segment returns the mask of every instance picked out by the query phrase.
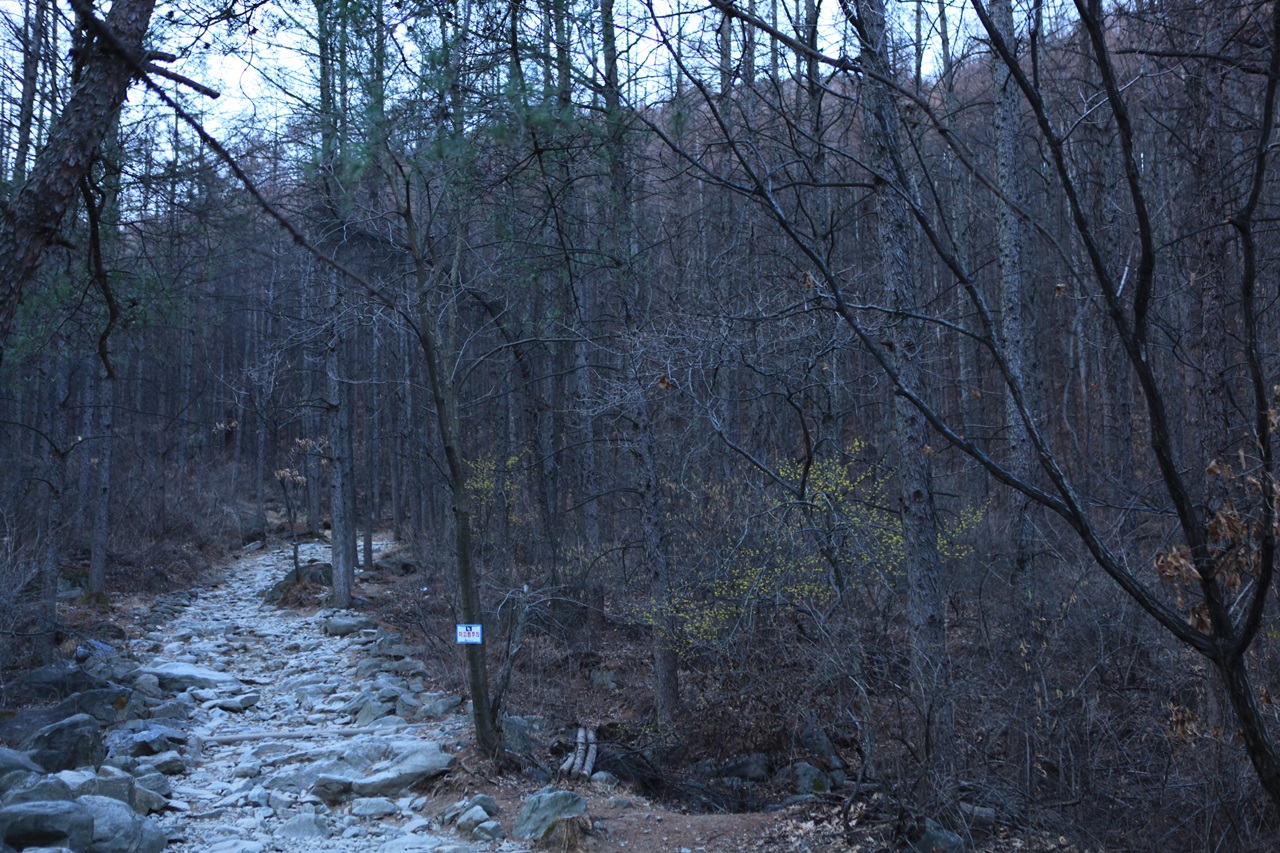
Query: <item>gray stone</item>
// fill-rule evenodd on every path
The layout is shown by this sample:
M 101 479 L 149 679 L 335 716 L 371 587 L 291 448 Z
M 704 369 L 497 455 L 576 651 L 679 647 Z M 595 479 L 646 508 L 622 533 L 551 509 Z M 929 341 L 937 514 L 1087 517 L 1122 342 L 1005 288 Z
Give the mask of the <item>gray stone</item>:
M 139 768 L 149 767 L 165 775 L 178 775 L 186 771 L 186 765 L 179 753 L 171 750 L 155 755 L 142 757 L 138 761 Z
M 493 817 L 497 816 L 499 812 L 499 806 L 492 796 L 485 794 L 479 794 L 470 799 L 469 803 L 469 807 L 479 807 L 483 809 L 488 816 Z
M 445 839 L 427 835 L 405 835 L 386 842 L 379 849 L 379 853 L 436 853 L 447 843 Z
M 83 670 L 78 664 L 71 662 L 58 662 L 41 667 L 24 674 L 8 686 L 9 700 L 41 700 L 60 699 L 75 693 L 107 686 L 105 682 Z
M 473 838 L 483 841 L 502 841 L 505 837 L 505 832 L 500 822 L 496 820 L 489 820 L 480 824 L 473 829 L 471 834 Z
M 211 707 L 234 713 L 242 712 L 255 705 L 260 701 L 260 693 L 247 693 L 231 697 L 216 699 L 206 704 Z
M 159 678 L 153 673 L 144 673 L 137 674 L 133 680 L 133 686 L 134 690 L 147 697 L 154 698 L 159 698 L 163 696 L 165 692 L 161 689 Z
M 425 704 L 420 714 L 422 717 L 431 718 L 441 717 L 451 712 L 459 707 L 462 703 L 461 697 L 457 696 L 446 696 Z
M 0 840 L 19 850 L 39 846 L 62 846 L 81 851 L 87 849 L 94 836 L 94 817 L 91 811 L 82 804 L 72 801 L 41 801 L 16 804 L 0 809 Z
M 395 708 L 395 715 L 407 720 L 415 718 L 413 717 L 422 711 L 423 705 L 418 699 L 411 694 L 404 694 L 397 698 Z
M 165 661 L 144 667 L 139 671 L 140 675 L 155 675 L 163 691 L 180 692 L 193 688 L 209 688 L 238 685 L 238 680 L 229 674 L 184 662 L 174 661 Z
M 503 731 L 505 748 L 519 755 L 531 755 L 538 749 L 532 737 L 533 723 L 531 718 L 515 716 L 505 716 L 503 722 Z
M 821 770 L 806 762 L 797 762 L 780 770 L 775 779 L 779 784 L 789 787 L 797 794 L 806 795 L 828 793 L 831 789 L 830 779 Z
M 309 840 L 326 839 L 330 837 L 332 833 L 328 820 L 322 816 L 313 814 L 300 814 L 291 818 L 282 825 L 276 833 L 281 837 L 294 840 Z
M 133 757 L 149 756 L 175 750 L 178 745 L 186 744 L 188 739 L 185 733 L 175 728 L 152 722 L 140 724 L 129 724 L 134 728 L 115 728 L 107 734 L 106 741 L 109 752 L 113 755 L 127 755 Z
M 311 788 L 311 793 L 326 803 L 332 804 L 341 800 L 351 792 L 352 780 L 346 777 L 328 774 L 319 774 Z
M 815 754 L 827 760 L 830 766 L 837 767 L 839 763 L 836 750 L 832 742 L 820 725 L 812 721 L 804 730 L 799 738 L 802 746 Z
M 5 747 L 0 747 L 0 778 L 12 771 L 18 770 L 27 772 L 44 773 L 43 769 L 23 752 Z
M 171 797 L 173 793 L 171 783 L 168 777 L 153 768 L 139 768 L 134 775 L 137 786 L 151 791 L 163 797 Z
M 457 830 L 464 835 L 469 833 L 479 825 L 490 819 L 490 816 L 485 809 L 477 805 L 473 805 L 466 811 L 457 818 Z
M 6 806 L 28 802 L 53 801 L 69 801 L 74 799 L 72 791 L 67 784 L 56 776 L 44 776 L 31 774 L 25 783 L 9 787 L 0 798 L 0 805 Z
M 352 789 L 361 796 L 392 796 L 421 781 L 441 774 L 452 768 L 455 758 L 443 752 L 437 743 L 423 743 L 394 759 L 383 769 L 364 779 L 353 781 Z
M 169 804 L 167 798 L 141 785 L 137 785 L 134 789 L 131 804 L 135 811 L 141 814 L 147 814 L 164 810 Z
M 262 853 L 265 849 L 264 845 L 255 841 L 236 839 L 225 839 L 214 843 L 204 849 L 204 853 Z
M 591 775 L 590 780 L 594 783 L 602 787 L 611 788 L 616 788 L 620 783 L 619 779 L 612 774 L 606 771 L 597 771 Z
M 558 820 L 586 815 L 587 804 L 584 798 L 574 792 L 547 788 L 532 795 L 527 799 L 513 825 L 513 834 L 515 838 L 537 840 L 545 837 Z
M 107 754 L 99 722 L 88 714 L 78 714 L 41 729 L 21 744 L 32 760 L 49 772 L 88 766 L 99 767 Z
M 322 630 L 326 635 L 338 637 L 344 636 L 375 628 L 376 624 L 371 618 L 364 616 L 333 615 L 324 620 Z
M 54 711 L 60 717 L 68 717 L 77 714 L 88 714 L 104 725 L 130 720 L 138 719 L 145 711 L 142 698 L 131 689 L 117 685 L 112 685 L 107 687 L 83 691 L 72 696 L 55 706 Z
M 393 713 L 396 706 L 391 703 L 378 701 L 374 699 L 364 703 L 355 717 L 355 725 L 360 726 L 365 726 L 375 720 Z
M 0 774 L 0 795 L 10 790 L 30 783 L 36 779 L 45 776 L 43 769 L 34 772 L 25 770 L 13 770 Z
M 762 753 L 755 753 L 748 756 L 736 759 L 729 762 L 721 768 L 720 775 L 730 778 L 736 778 L 754 782 L 763 782 L 769 778 L 768 769 L 768 757 Z
M 400 810 L 398 806 L 389 799 L 384 797 L 367 797 L 354 800 L 351 806 L 351 814 L 361 817 L 383 817 L 398 814 Z
M 106 797 L 90 795 L 77 798 L 75 802 L 89 810 L 93 817 L 93 840 L 85 853 L 160 853 L 167 844 L 167 837 L 157 824 L 150 819 L 136 815 L 128 805 L 117 800 Z
M 926 818 L 920 828 L 924 831 L 918 837 L 910 842 L 911 848 L 918 853 L 964 853 L 966 848 L 963 839 L 958 835 L 943 828 L 931 819 Z
M 86 794 L 91 794 L 109 797 L 133 806 L 136 783 L 132 775 L 118 768 L 105 765 L 98 770 L 94 778 L 85 786 L 85 790 L 74 792 L 77 797 Z

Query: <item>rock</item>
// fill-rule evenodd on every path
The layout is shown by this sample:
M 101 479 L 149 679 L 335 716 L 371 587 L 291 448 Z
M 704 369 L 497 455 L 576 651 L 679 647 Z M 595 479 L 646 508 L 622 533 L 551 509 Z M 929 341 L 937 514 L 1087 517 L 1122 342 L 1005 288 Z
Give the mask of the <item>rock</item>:
M 918 853 L 965 853 L 965 844 L 962 838 L 956 834 L 945 829 L 931 819 L 925 818 L 916 828 L 919 833 L 917 837 L 910 841 L 911 848 Z
M 396 707 L 394 704 L 371 699 L 362 705 L 355 717 L 355 724 L 362 727 L 367 725 L 373 721 L 392 714 Z
M 827 760 L 828 764 L 833 768 L 839 766 L 839 761 L 836 750 L 832 742 L 820 725 L 815 722 L 810 722 L 800 735 L 800 744 L 806 749 L 818 756 Z
M 768 769 L 768 757 L 762 753 L 755 753 L 748 756 L 730 761 L 721 768 L 720 775 L 725 777 L 742 779 L 753 782 L 764 782 L 769 778 Z
M 167 798 L 141 785 L 137 785 L 134 789 L 131 804 L 135 811 L 141 814 L 148 814 L 164 810 L 169 804 Z
M 495 820 L 489 820 L 480 824 L 472 830 L 471 836 L 477 840 L 486 841 L 502 841 L 505 837 L 505 832 L 500 822 Z
M 394 712 L 396 716 L 406 720 L 413 719 L 417 714 L 421 713 L 424 706 L 416 697 L 411 694 L 404 694 L 397 698 Z
M 255 705 L 260 701 L 260 693 L 248 693 L 232 697 L 216 699 L 204 704 L 207 706 L 234 713 L 242 712 Z
M 138 719 L 145 711 L 141 696 L 135 695 L 135 691 L 118 685 L 113 685 L 108 687 L 84 691 L 73 695 L 57 705 L 54 710 L 59 717 L 68 717 L 77 714 L 88 714 L 105 726 L 122 721 Z
M 384 797 L 372 797 L 370 798 L 358 798 L 351 804 L 351 814 L 361 817 L 383 817 L 398 814 L 400 810 L 398 806 L 389 799 Z
M 455 759 L 442 751 L 438 743 L 423 743 L 394 759 L 382 770 L 364 779 L 353 781 L 352 788 L 360 796 L 382 796 L 393 795 L 423 780 L 442 774 L 452 767 Z
M 489 817 L 496 817 L 499 813 L 499 806 L 492 796 L 485 794 L 478 794 L 469 801 L 468 807 L 481 807 Z
M 158 678 L 154 673 L 144 673 L 136 675 L 132 683 L 135 691 L 149 698 L 161 698 L 164 694 Z
M 328 820 L 321 816 L 313 814 L 300 814 L 291 818 L 282 825 L 277 832 L 280 837 L 296 840 L 313 840 L 329 838 L 332 833 Z
M 225 839 L 214 843 L 205 849 L 204 853 L 262 853 L 265 849 L 264 845 L 255 841 L 236 839 Z
M 22 746 L 32 760 L 49 772 L 88 766 L 99 767 L 106 756 L 106 749 L 98 721 L 87 714 L 77 714 L 41 729 L 25 741 Z
M 107 686 L 105 682 L 87 672 L 78 664 L 71 662 L 58 662 L 37 668 L 17 678 L 7 689 L 7 699 L 12 702 L 22 701 L 62 699 L 75 693 Z
M 332 804 L 340 801 L 351 792 L 352 780 L 346 777 L 328 774 L 320 774 L 316 778 L 310 792 L 327 804 Z
M 456 825 L 459 832 L 465 835 L 469 833 L 481 824 L 489 820 L 490 816 L 485 809 L 475 804 L 458 817 Z
M 369 617 L 361 616 L 333 615 L 327 618 L 323 623 L 322 630 L 326 635 L 338 637 L 357 633 L 363 630 L 376 628 L 376 623 Z
M 177 693 L 193 688 L 209 688 L 238 685 L 240 681 L 228 674 L 189 663 L 174 661 L 154 663 L 139 670 L 139 675 L 155 675 L 162 689 L 169 692 Z
M 85 851 L 94 839 L 94 815 L 84 804 L 72 801 L 37 801 L 17 804 L 0 809 L 0 841 L 20 850 L 33 847 L 64 846 L 79 851 Z
M 155 755 L 140 758 L 138 764 L 140 769 L 149 767 L 160 773 L 171 776 L 183 773 L 186 769 L 186 764 L 179 753 L 171 750 Z
M 136 785 L 151 791 L 163 797 L 169 797 L 173 795 L 172 786 L 168 777 L 151 767 L 141 767 L 134 774 Z
M 444 716 L 459 707 L 462 703 L 461 697 L 457 696 L 447 696 L 435 700 L 424 705 L 419 715 L 425 718 L 434 718 Z
M 619 786 L 620 782 L 618 778 L 612 774 L 606 771 L 597 771 L 590 777 L 590 781 L 602 787 L 611 788 L 615 788 Z
M 0 747 L 0 778 L 12 771 L 23 771 L 43 774 L 44 770 L 23 752 L 5 747 Z
M 383 844 L 379 849 L 379 853 L 436 853 L 443 845 L 447 843 L 445 839 L 433 836 L 421 835 L 406 835 L 391 840 Z
M 7 787 L 0 798 L 0 804 L 6 806 L 29 802 L 52 801 L 71 801 L 74 797 L 71 788 L 63 781 L 56 776 L 47 776 L 31 774 L 24 783 Z
M 797 762 L 780 770 L 775 778 L 778 783 L 791 788 L 795 793 L 805 795 L 828 793 L 831 789 L 830 779 L 821 771 L 807 762 Z
M 532 755 L 537 748 L 532 736 L 534 725 L 532 718 L 513 716 L 505 716 L 502 723 L 505 749 L 520 755 Z
M 179 730 L 149 721 L 146 726 L 139 729 L 115 728 L 107 734 L 106 742 L 109 752 L 113 755 L 126 755 L 132 757 L 141 757 L 155 755 L 177 750 L 178 745 L 185 745 L 188 741 L 187 735 Z
M 89 795 L 77 798 L 76 803 L 85 807 L 93 815 L 93 840 L 86 853 L 160 853 L 167 844 L 167 837 L 155 822 L 150 819 L 136 815 L 128 805 L 117 800 L 106 797 Z
M 569 791 L 547 788 L 530 796 L 522 808 L 513 825 L 513 836 L 520 839 L 540 840 L 546 838 L 557 821 L 584 816 L 587 811 L 587 804 L 585 799 L 576 793 Z

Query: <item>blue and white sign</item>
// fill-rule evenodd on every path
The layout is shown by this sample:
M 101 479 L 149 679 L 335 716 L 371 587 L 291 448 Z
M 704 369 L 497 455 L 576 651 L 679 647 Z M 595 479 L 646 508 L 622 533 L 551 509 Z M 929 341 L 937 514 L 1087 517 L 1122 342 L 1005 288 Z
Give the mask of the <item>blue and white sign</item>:
M 456 644 L 482 644 L 482 626 L 479 624 L 456 624 Z

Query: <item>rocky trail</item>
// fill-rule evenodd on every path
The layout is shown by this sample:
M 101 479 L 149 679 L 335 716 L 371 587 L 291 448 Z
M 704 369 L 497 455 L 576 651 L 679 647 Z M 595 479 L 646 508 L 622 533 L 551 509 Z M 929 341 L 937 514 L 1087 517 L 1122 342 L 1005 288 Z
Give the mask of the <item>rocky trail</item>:
M 367 617 L 324 610 L 310 617 L 262 603 L 265 593 L 291 568 L 291 556 L 284 550 L 245 560 L 220 585 L 196 598 L 182 613 L 144 638 L 145 648 L 168 663 L 148 665 L 165 687 L 184 688 L 196 703 L 191 712 L 187 755 L 194 765 L 172 784 L 174 809 L 163 820 L 172 850 L 215 853 L 257 853 L 262 850 L 409 853 L 469 849 L 461 840 L 438 834 L 439 822 L 420 815 L 429 798 L 412 789 L 450 769 L 468 736 L 466 717 L 451 713 L 461 700 L 428 693 L 423 670 L 397 638 L 375 627 Z M 303 545 L 302 559 L 328 559 L 327 545 Z M 407 722 L 406 717 L 436 718 L 429 722 Z
M 116 649 L 99 642 L 81 650 L 85 668 L 66 667 L 40 677 L 73 684 L 78 690 L 54 707 L 23 711 L 0 720 L 0 738 L 20 748 L 0 748 L 0 852 L 57 850 L 78 853 L 252 853 L 306 851 L 317 853 L 462 853 L 473 850 L 523 851 L 530 848 L 505 837 L 518 827 L 533 839 L 558 822 L 584 820 L 585 800 L 569 791 L 552 804 L 548 796 L 528 798 L 520 815 L 502 813 L 492 796 L 433 798 L 433 786 L 451 772 L 471 736 L 461 697 L 432 693 L 413 651 L 365 615 L 324 610 L 308 615 L 264 603 L 264 596 L 292 567 L 291 554 L 282 548 L 243 558 L 213 587 L 158 602 L 148 620 L 150 631 Z M 328 560 L 327 545 L 302 545 L 302 562 Z

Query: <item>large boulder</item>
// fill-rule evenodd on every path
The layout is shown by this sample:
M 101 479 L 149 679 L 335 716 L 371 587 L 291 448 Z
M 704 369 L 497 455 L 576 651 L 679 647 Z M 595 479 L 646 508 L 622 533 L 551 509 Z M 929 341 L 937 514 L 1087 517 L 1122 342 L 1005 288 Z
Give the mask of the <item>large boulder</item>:
M 326 635 L 339 637 L 357 633 L 361 631 L 375 628 L 376 624 L 371 618 L 364 616 L 339 614 L 331 616 L 324 620 L 322 630 Z
M 68 801 L 74 799 L 73 792 L 67 784 L 56 776 L 50 776 L 31 774 L 22 782 L 6 787 L 0 794 L 0 805 L 7 806 L 25 802 L 52 801 Z
M 768 758 L 764 753 L 754 753 L 747 756 L 735 759 L 727 763 L 720 769 L 719 774 L 724 777 L 740 779 L 752 782 L 763 782 L 769 779 Z
M 353 780 L 352 789 L 357 795 L 366 797 L 381 796 L 393 796 L 419 782 L 442 774 L 451 768 L 455 761 L 454 757 L 443 752 L 438 743 L 420 743 L 392 760 L 380 769 L 376 765 L 373 774 L 363 779 Z
M 585 816 L 587 812 L 587 804 L 584 798 L 571 791 L 546 788 L 530 796 L 513 823 L 513 836 L 520 839 L 541 840 L 551 835 L 557 824 L 566 820 Z
M 229 674 L 188 663 L 173 661 L 161 661 L 142 668 L 138 671 L 138 675 L 154 675 L 163 690 L 176 693 L 193 688 L 211 688 L 238 685 L 238 680 Z
M 81 805 L 91 813 L 93 821 L 92 840 L 85 853 L 161 853 L 167 843 L 167 836 L 153 820 L 137 815 L 128 805 L 112 798 L 93 795 L 78 797 L 75 803 Z
M 332 834 L 332 830 L 327 819 L 320 815 L 312 814 L 300 814 L 291 818 L 280 827 L 277 833 L 280 837 L 295 840 L 320 840 L 327 839 Z
M 54 708 L 58 716 L 71 716 L 77 714 L 88 714 L 103 724 L 107 725 L 126 720 L 135 720 L 144 714 L 145 708 L 142 698 L 129 688 L 116 685 L 84 691 L 69 697 Z
M 44 772 L 42 768 L 33 761 L 25 753 L 5 747 L 0 747 L 0 778 L 12 771 L 22 771 L 38 773 Z
M 35 847 L 68 847 L 78 851 L 86 851 L 93 840 L 95 819 L 92 812 L 82 803 L 67 801 L 38 801 L 17 804 L 0 808 L 0 841 L 19 850 Z
M 23 742 L 22 747 L 35 762 L 50 772 L 89 766 L 99 767 L 107 754 L 99 722 L 88 714 L 78 714 L 44 727 Z
M 176 750 L 178 746 L 187 744 L 188 736 L 181 730 L 152 721 L 136 721 L 126 726 L 113 729 L 106 735 L 106 744 L 111 755 L 121 755 L 138 758 Z
M 104 681 L 88 673 L 77 663 L 66 661 L 49 664 L 26 673 L 16 679 L 14 683 L 7 687 L 10 701 L 44 700 L 61 699 L 75 693 L 108 686 Z

